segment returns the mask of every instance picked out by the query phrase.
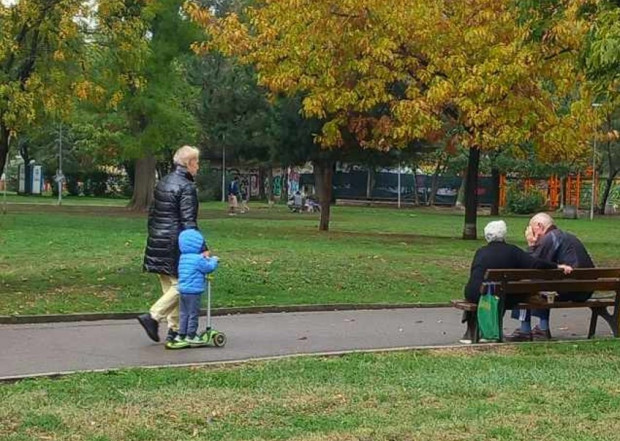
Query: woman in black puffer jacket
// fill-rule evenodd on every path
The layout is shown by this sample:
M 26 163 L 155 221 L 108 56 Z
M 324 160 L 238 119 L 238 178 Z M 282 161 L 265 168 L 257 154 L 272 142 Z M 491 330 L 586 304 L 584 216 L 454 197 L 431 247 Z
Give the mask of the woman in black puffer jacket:
M 148 221 L 148 236 L 143 265 L 145 271 L 158 274 L 164 295 L 150 308 L 150 313 L 139 316 L 138 320 L 152 340 L 159 341 L 158 326 L 160 321 L 167 320 L 168 326 L 167 340 L 173 340 L 176 336 L 179 315 L 177 282 L 179 255 L 178 239 L 180 232 L 186 229 L 197 229 L 198 199 L 194 179 L 199 167 L 199 150 L 189 146 L 183 146 L 174 155 L 175 169 L 159 181 L 154 191 L 154 200 L 150 209 Z

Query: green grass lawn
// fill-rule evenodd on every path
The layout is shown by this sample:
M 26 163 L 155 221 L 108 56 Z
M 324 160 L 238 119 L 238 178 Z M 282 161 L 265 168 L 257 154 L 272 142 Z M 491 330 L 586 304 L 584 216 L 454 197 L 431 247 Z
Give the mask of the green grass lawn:
M 260 204 L 253 205 L 250 213 L 234 217 L 226 216 L 226 206 L 218 203 L 204 204 L 200 214 L 200 225 L 212 249 L 222 260 L 214 284 L 214 303 L 216 307 L 231 306 L 350 303 L 388 303 L 443 302 L 461 295 L 475 249 L 483 244 L 483 240 L 465 241 L 460 239 L 463 221 L 462 213 L 431 209 L 406 210 L 341 207 L 334 207 L 330 233 L 317 232 L 318 215 L 289 213 L 282 205 L 272 209 Z M 9 205 L 9 213 L 0 217 L 0 315 L 87 312 L 144 311 L 161 294 L 156 276 L 140 272 L 146 236 L 146 219 L 144 215 L 131 213 L 120 207 Z M 584 241 L 598 265 L 620 265 L 619 218 L 601 219 L 559 220 L 559 226 L 575 233 Z M 524 246 L 523 233 L 528 217 L 506 217 L 509 227 L 509 240 Z M 482 215 L 479 219 L 479 235 L 490 218 Z
M 97 197 L 86 197 L 72 196 L 64 195 L 60 204 L 71 206 L 79 205 L 82 206 L 113 206 L 122 207 L 128 205 L 128 200 L 126 199 L 107 198 Z M 6 197 L 6 202 L 9 204 L 25 204 L 48 205 L 58 205 L 58 200 L 57 196 L 46 195 L 30 196 L 18 195 L 14 193 L 8 193 Z M 0 191 L 0 205 L 4 203 L 5 199 L 3 193 Z
M 505 346 L 488 349 L 433 350 L 383 354 L 359 354 L 330 358 L 300 358 L 225 367 L 162 369 L 134 369 L 108 373 L 72 375 L 58 379 L 38 379 L 0 385 L 2 412 L 0 419 L 0 439 L 8 441 L 45 440 L 114 441 L 225 440 L 345 440 L 349 441 L 426 440 L 504 440 L 509 441 L 549 440 L 562 441 L 617 440 L 620 429 L 620 344 L 616 341 Z

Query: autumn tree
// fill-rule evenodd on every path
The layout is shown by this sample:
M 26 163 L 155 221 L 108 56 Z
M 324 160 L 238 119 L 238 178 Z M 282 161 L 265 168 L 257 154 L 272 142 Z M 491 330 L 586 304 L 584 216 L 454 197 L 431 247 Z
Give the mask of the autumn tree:
M 403 147 L 413 140 L 425 138 L 448 125 L 458 127 L 453 135 L 459 144 L 469 149 L 469 163 L 466 181 L 466 211 L 463 238 L 476 238 L 477 179 L 481 152 L 532 140 L 545 160 L 581 153 L 595 118 L 589 104 L 591 98 L 575 59 L 584 35 L 589 31 L 589 20 L 581 15 L 581 0 L 558 1 L 556 12 L 547 17 L 544 33 L 533 35 L 534 24 L 541 19 L 535 7 L 525 13 L 512 2 L 491 0 L 444 1 L 314 0 L 264 0 L 245 10 L 243 15 L 231 14 L 217 20 L 208 11 L 191 2 L 187 7 L 192 17 L 207 30 L 211 40 L 195 47 L 199 51 L 213 47 L 256 66 L 261 83 L 275 93 L 304 94 L 303 114 L 325 121 L 315 140 L 327 149 L 345 148 L 351 134 L 360 147 L 384 150 Z M 569 106 L 561 106 L 567 96 L 572 97 Z
M 192 56 L 189 46 L 198 36 L 196 28 L 181 11 L 181 2 L 177 0 L 155 0 L 143 3 L 135 3 L 131 11 L 143 32 L 132 42 L 122 42 L 142 47 L 134 59 L 119 56 L 115 50 L 117 43 L 103 41 L 96 54 L 100 69 L 94 74 L 96 85 L 103 85 L 109 98 L 104 102 L 105 107 L 95 110 L 101 114 L 101 123 L 108 130 L 118 133 L 114 146 L 120 159 L 132 162 L 133 176 L 133 194 L 128 208 L 139 211 L 148 208 L 152 200 L 158 164 L 162 174 L 169 169 L 173 151 L 182 145 L 195 143 L 197 136 L 197 123 L 194 113 L 198 90 L 188 82 L 188 70 Z M 110 26 L 124 26 L 124 21 L 112 20 Z
M 104 41 L 135 41 L 142 29 L 128 13 L 132 3 L 128 1 L 102 0 L 96 3 L 80 0 L 21 0 L 16 2 L 0 2 L 0 174 L 4 169 L 9 147 L 9 139 L 35 125 L 43 123 L 43 118 L 58 122 L 68 117 L 74 106 L 74 97 L 86 99 L 98 92 L 88 78 L 91 59 L 88 54 L 87 46 Z M 139 44 L 117 47 L 117 56 L 122 57 L 139 49 Z
M 597 102 L 600 112 L 604 117 L 596 137 L 599 158 L 600 170 L 607 174 L 602 195 L 600 201 L 599 212 L 603 215 L 616 177 L 620 172 L 620 6 L 620 2 L 616 0 L 596 2 L 596 20 L 588 37 L 583 59 L 590 80 L 593 84 L 597 93 Z

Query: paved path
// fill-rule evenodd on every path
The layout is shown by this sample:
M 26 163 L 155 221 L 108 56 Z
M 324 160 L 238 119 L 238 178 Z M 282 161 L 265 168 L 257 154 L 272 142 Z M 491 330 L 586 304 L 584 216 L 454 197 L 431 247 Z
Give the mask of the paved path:
M 0 379 L 33 375 L 88 370 L 100 370 L 136 366 L 149 366 L 234 361 L 294 354 L 331 353 L 346 351 L 454 345 L 463 333 L 459 311 L 451 308 L 414 308 L 408 309 L 261 314 L 215 317 L 216 328 L 227 333 L 228 342 L 225 348 L 201 348 L 170 351 L 148 339 L 136 320 L 126 320 L 25 325 L 0 325 Z M 590 312 L 581 309 L 552 312 L 552 332 L 555 337 L 566 339 L 586 336 Z M 606 325 L 600 322 L 598 335 L 610 335 Z M 505 325 L 510 331 L 516 322 L 507 318 Z

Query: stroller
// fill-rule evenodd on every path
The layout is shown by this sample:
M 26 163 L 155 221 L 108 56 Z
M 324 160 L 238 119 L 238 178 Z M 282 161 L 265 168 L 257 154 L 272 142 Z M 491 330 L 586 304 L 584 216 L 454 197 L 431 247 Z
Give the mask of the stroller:
M 301 213 L 304 209 L 304 199 L 300 192 L 296 191 L 289 199 L 287 203 L 288 208 L 292 212 Z

